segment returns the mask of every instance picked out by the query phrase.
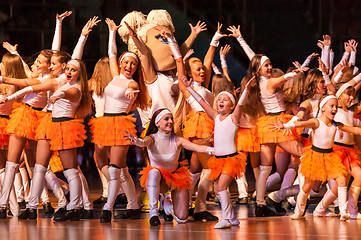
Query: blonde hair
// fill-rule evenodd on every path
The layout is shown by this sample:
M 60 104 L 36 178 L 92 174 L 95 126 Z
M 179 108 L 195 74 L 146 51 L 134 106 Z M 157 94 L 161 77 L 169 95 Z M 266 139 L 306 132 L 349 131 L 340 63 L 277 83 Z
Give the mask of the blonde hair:
M 282 85 L 282 90 L 284 94 L 283 98 L 286 103 L 291 103 L 295 102 L 298 97 L 302 94 L 303 90 L 303 84 L 305 80 L 305 76 L 302 72 L 301 74 L 299 74 L 295 77 L 285 82 L 283 86 Z M 289 68 L 287 72 L 291 72 L 296 68 Z M 281 74 L 281 76 L 283 75 L 285 74 Z
M 81 60 L 75 59 L 74 60 L 74 61 L 78 61 L 80 65 L 78 81 L 80 86 L 81 96 L 81 100 L 79 105 L 77 109 L 76 110 L 76 117 L 79 118 L 83 118 L 90 114 L 91 112 L 91 106 L 92 102 L 89 90 L 88 89 L 88 79 L 85 65 Z
M 23 64 L 20 56 L 14 54 L 8 53 L 7 53 L 3 55 L 2 59 L 2 63 L 4 67 L 4 72 L 0 73 L 4 76 L 12 78 L 22 79 L 27 78 Z M 14 90 L 14 88 L 7 84 L 0 84 L 0 94 L 5 95 L 12 91 L 10 90 Z M 19 90 L 16 86 L 15 91 Z
M 89 80 L 89 85 L 90 91 L 94 91 L 95 95 L 102 96 L 105 88 L 112 79 L 112 76 L 110 70 L 109 59 L 108 57 L 104 57 L 97 62 L 94 68 L 94 71 L 92 76 Z

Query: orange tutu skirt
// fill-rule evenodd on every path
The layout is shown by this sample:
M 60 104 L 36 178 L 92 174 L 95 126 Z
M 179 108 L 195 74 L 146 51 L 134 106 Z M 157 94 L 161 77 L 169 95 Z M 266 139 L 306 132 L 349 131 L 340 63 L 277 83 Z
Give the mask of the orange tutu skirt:
M 63 150 L 76 148 L 80 147 L 84 145 L 84 141 L 87 137 L 85 136 L 86 132 L 85 128 L 83 124 L 83 119 L 71 119 L 71 120 L 60 122 L 52 122 L 49 131 L 48 131 L 50 139 L 51 150 Z
M 51 169 L 54 173 L 63 171 L 64 169 L 59 156 L 58 151 L 53 151 L 52 157 L 51 158 L 49 162 L 49 164 L 51 168 Z
M 50 112 L 46 112 L 43 117 L 39 120 L 39 123 L 36 130 L 36 138 L 37 140 L 42 139 L 50 139 L 49 134 L 51 128 L 52 120 L 52 115 Z
M 93 143 L 103 146 L 112 146 L 125 145 L 129 145 L 132 143 L 128 140 L 123 139 L 126 135 L 124 129 L 135 136 L 136 134 L 135 124 L 136 119 L 131 115 L 127 116 L 104 116 L 96 118 L 92 118 L 89 123 L 91 131 L 93 135 L 92 140 Z
M 236 143 L 237 147 L 237 151 L 248 152 L 260 152 L 260 146 L 259 139 L 257 133 L 257 128 L 239 128 L 237 134 Z
M 295 129 L 291 129 L 290 131 L 283 130 L 279 131 L 275 131 L 271 128 L 271 124 L 273 124 L 277 123 L 277 118 L 284 123 L 287 123 L 292 117 L 292 115 L 287 115 L 284 113 L 279 114 L 281 115 L 274 116 L 266 115 L 259 118 L 257 122 L 257 128 L 260 144 L 271 143 L 276 143 L 294 140 L 298 138 L 299 134 L 299 130 Z
M 210 170 L 211 168 L 211 174 L 209 175 L 209 179 L 214 180 L 218 178 L 222 173 L 231 176 L 232 178 L 239 177 L 242 175 L 240 174 L 245 172 L 246 162 L 247 158 L 245 154 L 241 152 L 234 156 L 223 157 L 219 158 L 212 156 L 208 161 L 208 166 Z
M 347 170 L 351 170 L 352 167 L 357 167 L 361 166 L 360 152 L 357 146 L 350 147 L 342 146 L 335 144 L 333 148 L 335 152 L 339 152 L 343 155 L 341 155 L 342 162 L 346 169 Z
M 346 175 L 347 173 L 345 166 L 342 163 L 341 157 L 342 153 L 338 151 L 334 151 L 330 153 L 322 153 L 312 150 L 310 145 L 310 147 L 306 147 L 304 153 L 301 158 L 300 171 L 304 177 L 311 180 L 315 180 L 324 181 L 337 178 L 337 177 Z
M 188 139 L 193 138 L 206 138 L 210 136 L 214 130 L 214 121 L 204 112 L 192 112 L 187 115 L 187 121 L 184 122 L 183 137 Z
M 149 171 L 155 168 L 159 170 L 167 185 L 172 189 L 190 189 L 191 187 L 191 175 L 187 167 L 183 166 L 172 172 L 172 171 L 166 169 L 153 167 L 151 166 L 146 166 L 139 174 L 141 175 L 140 180 L 140 184 L 144 189 L 145 187 L 146 190 Z
M 4 116 L 3 116 L 1 117 L 0 118 L 0 149 L 7 149 L 7 147 L 9 143 L 9 135 L 6 131 L 6 129 L 9 119 Z
M 44 116 L 45 112 L 35 110 L 29 106 L 23 103 L 19 103 L 15 102 L 13 105 L 14 109 L 10 117 L 6 130 L 8 134 L 13 134 L 24 137 L 31 140 L 36 140 L 36 129 L 38 125 L 38 121 Z

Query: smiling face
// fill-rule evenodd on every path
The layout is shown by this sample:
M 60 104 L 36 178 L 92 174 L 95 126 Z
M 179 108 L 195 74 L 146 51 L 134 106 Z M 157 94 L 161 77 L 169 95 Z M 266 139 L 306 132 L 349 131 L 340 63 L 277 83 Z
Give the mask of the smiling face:
M 66 67 L 66 63 L 61 63 L 59 60 L 60 57 L 52 56 L 51 59 L 50 69 L 52 74 L 55 76 L 59 76 L 60 74 L 64 73 Z
M 354 99 L 354 95 L 355 91 L 353 87 L 348 87 L 340 96 L 338 100 L 339 101 L 339 105 L 340 107 L 344 107 L 346 108 L 350 107 Z
M 163 116 L 156 125 L 158 127 L 158 131 L 162 133 L 167 134 L 173 131 L 173 115 L 169 113 Z
M 40 53 L 35 62 L 36 70 L 38 73 L 45 74 L 50 73 L 50 63 L 48 62 L 48 58 L 41 54 Z
M 230 114 L 232 111 L 234 107 L 234 105 L 230 97 L 226 94 L 220 94 L 217 98 L 217 108 L 218 112 L 222 115 Z
M 120 64 L 120 73 L 124 75 L 127 78 L 132 78 L 132 77 L 134 73 L 137 69 L 138 65 L 137 61 L 134 57 L 130 56 L 126 56 L 128 57 L 124 57 Z
M 316 83 L 317 89 L 317 93 L 322 95 L 326 94 L 327 90 L 327 87 L 323 78 L 324 77 L 320 77 L 317 81 L 317 85 Z
M 78 68 L 75 65 L 71 64 L 67 64 L 65 71 L 66 78 L 68 82 L 72 83 L 77 81 L 80 73 Z
M 270 60 L 268 59 L 267 59 L 260 68 L 259 71 L 260 76 L 271 77 L 272 73 L 272 64 Z
M 201 61 L 196 61 L 190 64 L 191 76 L 193 80 L 193 81 L 201 83 L 203 83 L 205 79 L 205 71 L 204 66 Z
M 328 100 L 325 104 L 321 109 L 322 112 L 325 117 L 330 120 L 334 120 L 336 114 L 338 110 L 338 102 L 336 98 L 331 98 L 333 99 Z

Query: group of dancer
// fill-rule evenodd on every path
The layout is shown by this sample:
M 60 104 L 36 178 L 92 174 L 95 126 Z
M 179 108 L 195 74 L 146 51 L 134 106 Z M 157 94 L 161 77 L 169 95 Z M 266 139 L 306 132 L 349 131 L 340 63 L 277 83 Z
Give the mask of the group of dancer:
M 322 49 L 317 68 L 309 69 L 310 62 L 318 54 L 311 54 L 302 65 L 298 63 L 285 74 L 280 70 L 275 71 L 269 58 L 261 54 L 255 54 L 242 37 L 240 27 L 228 26 L 229 35 L 222 34 L 222 23 L 218 25 L 203 61 L 189 55 L 193 53 L 190 48 L 197 35 L 206 30 L 206 24 L 199 22 L 191 28 L 191 34 L 181 47 L 173 36 L 174 28 L 168 13 L 163 10 L 152 10 L 147 17 L 138 11 L 127 14 L 118 26 L 110 19 L 105 20 L 109 30 L 108 57 L 99 60 L 89 81 L 84 64 L 81 59 L 87 37 L 100 20 L 96 17 L 90 19 L 84 27 L 72 56 L 60 50 L 63 19 L 73 13 L 67 12 L 56 17 L 56 26 L 52 49 L 41 51 L 30 70 L 17 52 L 17 45 L 2 44 L 9 52 L 3 56 L 1 65 L 0 134 L 0 181 L 1 185 L 0 218 L 6 218 L 6 208 L 9 202 L 12 214 L 22 219 L 36 219 L 40 195 L 50 187 L 59 202 L 53 221 L 76 220 L 93 217 L 93 208 L 89 198 L 89 187 L 78 165 L 77 148 L 83 146 L 86 137 L 83 118 L 91 112 L 92 97 L 96 115 L 89 122 L 95 147 L 94 158 L 108 191 L 100 222 L 111 222 L 113 207 L 119 193 L 126 193 L 127 208 L 114 218 L 139 220 L 141 213 L 135 185 L 126 165 L 126 157 L 130 144 L 147 149 L 148 166 L 141 171 L 140 184 L 147 192 L 149 200 L 149 221 L 152 226 L 160 225 L 158 202 L 161 193 L 171 192 L 171 196 L 164 199 L 164 220 L 186 223 L 190 212 L 195 220 L 219 221 L 213 228 L 227 228 L 241 224 L 233 208 L 228 188 L 234 178 L 243 185 L 246 180 L 245 173 L 248 155 L 256 178 L 256 217 L 274 216 L 275 212 L 267 205 L 272 205 L 278 213 L 285 213 L 281 202 L 298 192 L 295 210 L 290 219 L 299 219 L 304 217 L 310 191 L 317 192 L 321 184 L 327 181 L 330 187 L 314 212 L 314 216 L 328 216 L 327 207 L 338 198 L 341 220 L 359 219 L 357 203 L 361 188 L 360 153 L 355 145 L 354 135 L 361 135 L 360 121 L 356 117 L 361 108 L 355 96 L 360 86 L 361 76 L 355 64 L 357 41 L 351 40 L 345 43 L 345 53 L 341 61 L 334 68 L 330 37 L 326 35 L 317 44 Z M 225 37 L 235 37 L 250 59 L 248 71 L 241 83 L 239 98 L 229 76 L 226 55 L 230 49 L 229 45 L 222 47 L 220 52 L 222 71 L 213 65 L 213 61 L 220 39 Z M 29 200 L 24 211 L 20 213 L 14 190 L 14 180 L 24 151 L 32 177 Z M 68 183 L 70 196 L 68 203 L 61 183 L 48 165 L 50 160 L 56 154 L 60 156 L 61 166 Z M 213 184 L 222 211 L 221 220 L 207 211 L 206 200 L 209 187 Z M 137 133 L 132 111 L 138 111 L 142 118 L 145 129 L 141 137 Z M 116 31 L 131 50 L 117 56 Z M 193 152 L 189 161 L 180 161 L 180 155 L 183 148 Z M 266 196 L 267 187 L 281 182 L 281 189 Z M 199 179 L 198 190 L 194 209 L 192 209 L 192 193 Z M 277 172 L 270 176 L 274 160 L 276 160 Z M 353 179 L 347 198 L 347 188 L 351 175 Z M 212 70 L 216 73 L 211 80 Z

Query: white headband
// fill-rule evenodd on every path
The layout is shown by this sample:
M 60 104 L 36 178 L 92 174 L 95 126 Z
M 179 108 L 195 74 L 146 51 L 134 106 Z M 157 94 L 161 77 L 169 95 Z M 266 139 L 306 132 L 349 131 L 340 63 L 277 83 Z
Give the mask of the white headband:
M 71 64 L 75 66 L 79 71 L 80 69 L 80 65 L 78 61 L 73 59 L 72 59 L 68 61 L 67 64 Z
M 348 83 L 346 83 L 342 85 L 336 93 L 336 97 L 339 98 L 346 89 L 350 87 L 354 87 L 350 84 Z
M 235 99 L 233 95 L 227 91 L 224 91 L 220 92 L 217 96 L 217 100 L 218 98 L 221 94 L 226 94 L 228 97 L 229 95 L 229 97 L 234 105 L 235 103 Z
M 172 114 L 170 110 L 168 109 L 163 109 L 163 110 L 159 112 L 159 113 L 155 119 L 155 124 L 156 124 L 161 120 L 164 115 L 168 114 Z
M 336 96 L 332 95 L 330 95 L 326 97 L 321 101 L 320 105 L 320 109 L 325 105 L 328 100 L 333 99 L 337 99 Z
M 267 59 L 268 60 L 270 59 L 266 56 L 264 54 L 261 58 L 259 68 L 258 66 L 258 71 L 260 69 Z
M 135 53 L 131 52 L 126 52 L 121 58 L 119 62 L 121 63 L 124 58 L 130 56 L 134 58 L 135 58 L 135 59 L 138 64 L 138 57 Z

